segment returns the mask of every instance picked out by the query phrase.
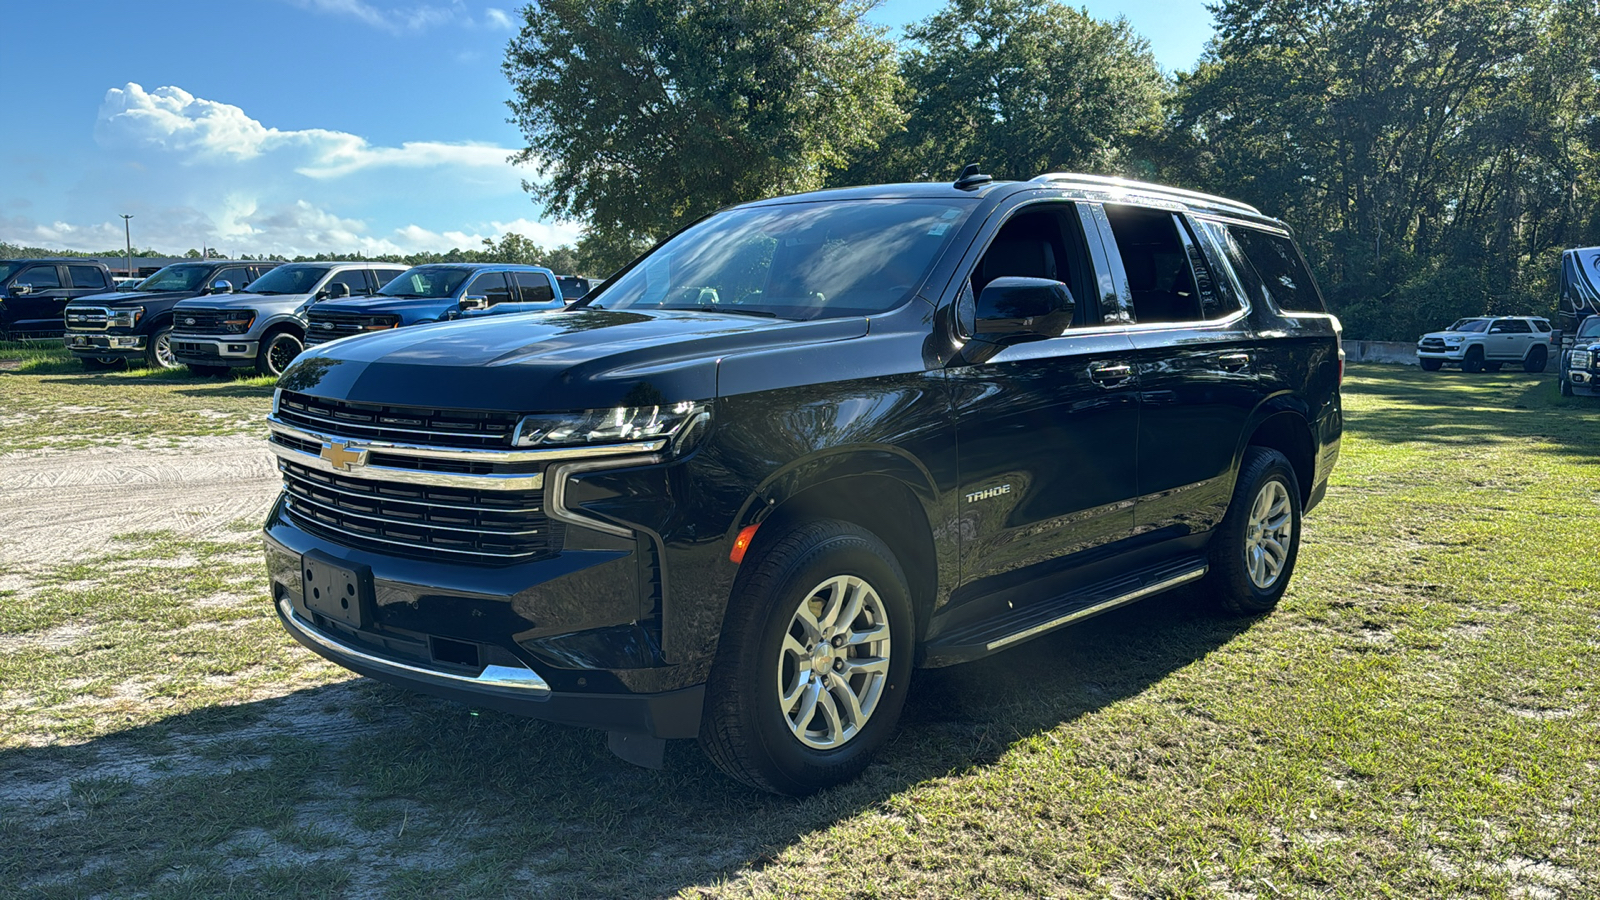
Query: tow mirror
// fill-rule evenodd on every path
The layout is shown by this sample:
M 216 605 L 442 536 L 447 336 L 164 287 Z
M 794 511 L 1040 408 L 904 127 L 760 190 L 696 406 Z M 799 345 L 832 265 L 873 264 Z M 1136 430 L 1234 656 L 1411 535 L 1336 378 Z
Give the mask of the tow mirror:
M 486 309 L 489 305 L 487 296 L 483 295 L 466 295 L 461 298 L 460 305 L 462 310 L 471 310 Z
M 11 289 L 12 296 L 26 296 L 34 293 L 34 287 L 30 284 L 14 284 Z
M 1008 343 L 1028 337 L 1053 337 L 1062 334 L 1072 322 L 1076 302 L 1066 284 L 1050 279 L 1008 276 L 994 279 L 986 285 L 976 301 L 974 332 L 979 339 L 994 343 Z
M 341 282 L 335 282 L 326 288 L 326 295 L 327 299 L 341 299 L 349 297 L 351 292 L 349 286 Z

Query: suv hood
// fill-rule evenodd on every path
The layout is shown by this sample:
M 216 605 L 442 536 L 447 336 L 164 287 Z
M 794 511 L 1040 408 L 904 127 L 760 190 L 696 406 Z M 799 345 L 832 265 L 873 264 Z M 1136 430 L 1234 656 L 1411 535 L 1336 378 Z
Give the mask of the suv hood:
M 1482 335 L 1482 332 L 1437 331 L 1424 334 L 1421 339 L 1454 337 L 1463 338 L 1475 335 Z
M 714 398 L 716 391 L 716 370 L 721 357 L 769 348 L 847 340 L 868 334 L 866 318 L 825 319 L 802 322 L 724 314 L 672 311 L 597 310 L 586 308 L 531 316 L 493 316 L 393 330 L 330 343 L 303 353 L 279 381 L 280 388 L 331 398 L 398 405 L 532 412 L 589 409 Z
M 431 310 L 454 306 L 457 302 L 454 297 L 430 298 L 422 298 L 379 296 L 374 295 L 370 297 L 348 298 L 336 300 L 326 300 L 308 307 L 308 309 L 334 313 L 365 314 L 420 309 Z
M 303 303 L 311 294 L 278 294 L 266 295 L 251 293 L 231 293 L 200 296 L 180 302 L 179 308 L 251 308 L 264 303 L 278 304 Z
M 98 306 L 111 307 L 135 305 L 152 298 L 163 299 L 171 299 L 174 295 L 195 296 L 195 291 L 145 291 L 143 292 L 110 292 L 85 296 L 72 300 L 69 306 Z

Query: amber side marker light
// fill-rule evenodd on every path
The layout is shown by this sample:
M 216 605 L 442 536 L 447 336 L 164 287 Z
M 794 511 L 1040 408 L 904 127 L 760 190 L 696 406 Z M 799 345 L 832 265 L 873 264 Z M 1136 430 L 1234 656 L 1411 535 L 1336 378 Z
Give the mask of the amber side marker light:
M 734 542 L 729 558 L 736 564 L 741 564 L 745 554 L 760 524 L 752 524 L 740 530 Z

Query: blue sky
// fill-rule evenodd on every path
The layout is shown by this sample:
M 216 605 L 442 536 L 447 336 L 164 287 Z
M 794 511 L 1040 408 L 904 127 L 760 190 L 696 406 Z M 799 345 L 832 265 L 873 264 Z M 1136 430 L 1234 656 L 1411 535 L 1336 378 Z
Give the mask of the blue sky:
M 58 0 L 9 4 L 0 56 L 5 138 L 0 143 L 0 240 L 60 249 L 101 250 L 123 246 L 122 213 L 131 214 L 134 245 L 179 253 L 205 244 L 233 254 L 342 252 L 389 253 L 477 246 L 481 239 L 517 231 L 548 247 L 573 241 L 580 225 L 546 220 L 519 185 L 532 172 L 509 165 L 505 158 L 523 145 L 521 134 L 506 121 L 509 88 L 498 67 L 520 18 L 517 4 L 467 0 L 163 0 L 147 4 Z M 1212 33 L 1205 0 L 1095 0 L 1084 5 L 1096 18 L 1126 17 L 1168 71 L 1191 67 Z M 943 6 L 926 0 L 885 0 L 870 18 L 897 31 Z

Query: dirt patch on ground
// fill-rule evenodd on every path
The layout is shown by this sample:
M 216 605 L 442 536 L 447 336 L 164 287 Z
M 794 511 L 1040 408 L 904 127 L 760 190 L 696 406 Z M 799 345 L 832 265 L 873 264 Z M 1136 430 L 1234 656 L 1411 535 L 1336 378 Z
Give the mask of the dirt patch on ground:
M 99 448 L 61 452 L 0 454 L 0 566 L 33 570 L 102 553 L 114 535 L 145 531 L 169 531 L 181 537 L 214 537 L 237 519 L 262 517 L 275 496 L 279 477 L 271 455 L 259 435 L 187 439 L 173 449 Z

